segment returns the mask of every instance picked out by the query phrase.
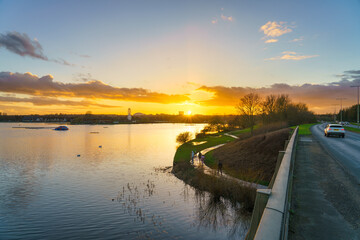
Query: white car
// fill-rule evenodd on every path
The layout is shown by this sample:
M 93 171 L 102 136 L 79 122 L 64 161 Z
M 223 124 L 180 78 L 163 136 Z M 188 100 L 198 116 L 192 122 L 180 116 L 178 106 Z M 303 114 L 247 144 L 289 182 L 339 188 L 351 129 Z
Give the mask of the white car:
M 325 136 L 328 137 L 331 135 L 336 136 L 338 136 L 344 138 L 345 136 L 345 130 L 343 126 L 339 124 L 328 124 L 324 130 Z

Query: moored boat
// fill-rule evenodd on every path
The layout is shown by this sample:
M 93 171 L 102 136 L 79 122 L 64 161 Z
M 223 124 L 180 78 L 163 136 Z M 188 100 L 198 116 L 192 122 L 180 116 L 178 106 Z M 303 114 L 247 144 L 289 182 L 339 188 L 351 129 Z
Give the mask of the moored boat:
M 68 127 L 64 126 L 60 126 L 56 128 L 53 130 L 64 131 L 69 130 Z

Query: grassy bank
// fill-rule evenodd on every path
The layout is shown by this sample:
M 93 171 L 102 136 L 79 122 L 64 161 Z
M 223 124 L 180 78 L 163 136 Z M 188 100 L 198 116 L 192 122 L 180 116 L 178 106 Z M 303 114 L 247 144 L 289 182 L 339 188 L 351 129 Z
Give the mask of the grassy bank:
M 222 161 L 224 172 L 229 175 L 249 182 L 255 182 L 267 186 L 274 172 L 279 150 L 284 150 L 284 142 L 289 138 L 290 128 L 284 128 L 279 130 L 263 133 L 259 133 L 255 135 L 232 142 L 214 150 L 206 154 L 205 163 L 210 167 L 216 169 L 219 161 Z
M 210 193 L 217 198 L 223 197 L 229 200 L 234 204 L 241 203 L 241 206 L 245 211 L 250 212 L 253 210 L 256 194 L 256 189 L 251 187 L 242 185 L 232 180 L 225 178 L 219 178 L 214 175 L 208 175 L 204 173 L 199 169 L 193 168 L 189 162 L 180 162 L 174 165 L 173 170 L 174 175 L 186 183 L 195 188 L 202 191 L 206 191 Z
M 251 212 L 253 208 L 256 194 L 256 189 L 238 184 L 237 182 L 224 178 L 219 178 L 215 176 L 205 174 L 200 170 L 193 167 L 190 163 L 191 151 L 198 152 L 204 149 L 215 146 L 220 144 L 232 142 L 237 139 L 227 136 L 222 133 L 214 134 L 201 138 L 192 140 L 180 146 L 175 153 L 173 171 L 174 175 L 188 184 L 197 189 L 210 192 L 216 197 L 223 197 L 228 199 L 235 204 L 238 202 L 241 203 L 243 209 L 249 212 Z M 248 132 L 251 130 L 245 129 L 244 130 L 240 130 L 229 132 L 228 133 L 233 135 L 237 135 L 242 132 Z M 205 155 L 208 158 L 209 153 Z
M 357 128 L 345 126 L 345 128 L 344 126 L 345 130 L 353 132 L 360 133 L 360 128 Z
M 311 127 L 319 123 L 311 123 L 309 124 L 305 124 L 299 125 L 299 130 L 298 134 L 301 135 L 310 135 L 312 134 L 310 130 Z M 294 126 L 290 128 L 294 129 L 297 128 L 295 127 L 297 126 Z
M 219 159 L 221 159 L 225 173 L 239 179 L 264 185 L 268 184 L 274 171 L 279 150 L 283 150 L 285 141 L 288 139 L 291 129 L 285 127 L 281 124 L 270 125 L 257 128 L 254 130 L 253 137 L 250 133 L 250 129 L 237 130 L 228 133 L 239 137 L 239 140 L 228 136 L 223 133 L 208 135 L 202 138 L 192 140 L 180 146 L 175 153 L 173 172 L 176 176 L 188 184 L 198 189 L 207 191 L 217 196 L 221 196 L 236 202 L 240 202 L 246 210 L 251 211 L 255 200 L 256 190 L 252 188 L 239 185 L 237 182 L 227 179 L 205 174 L 199 169 L 194 168 L 190 163 L 191 151 L 198 152 L 207 148 L 226 143 L 226 145 L 209 152 L 205 156 L 205 164 L 216 171 Z
M 193 151 L 196 153 L 204 149 L 215 146 L 221 144 L 230 142 L 236 140 L 233 138 L 225 135 L 222 133 L 218 133 L 220 134 L 213 134 L 206 137 L 192 140 L 181 145 L 177 150 L 174 157 L 174 163 L 177 163 L 185 161 L 190 161 L 191 155 L 191 151 Z M 237 134 L 233 132 L 228 132 L 231 134 L 237 135 Z

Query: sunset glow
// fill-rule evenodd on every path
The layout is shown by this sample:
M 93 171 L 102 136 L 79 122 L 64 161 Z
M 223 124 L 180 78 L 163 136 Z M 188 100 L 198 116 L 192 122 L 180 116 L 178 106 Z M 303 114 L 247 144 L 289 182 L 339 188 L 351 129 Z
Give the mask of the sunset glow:
M 142 113 L 159 113 L 176 114 L 187 104 L 198 114 L 236 114 L 235 106 L 241 97 L 250 92 L 256 92 L 264 97 L 270 94 L 288 94 L 293 101 L 306 103 L 316 113 L 332 112 L 336 97 L 347 96 L 343 106 L 351 106 L 356 100 L 356 93 L 349 87 L 360 82 L 360 71 L 358 65 L 360 54 L 356 54 L 360 34 L 352 29 L 358 21 L 358 3 L 346 4 L 332 2 L 324 6 L 313 1 L 291 2 L 285 1 L 278 7 L 269 2 L 239 3 L 196 2 L 190 1 L 186 4 L 142 1 L 142 4 L 114 2 L 108 5 L 100 1 L 90 2 L 84 11 L 81 1 L 62 1 L 56 5 L 56 14 L 46 9 L 52 9 L 52 4 L 44 1 L 38 9 L 29 1 L 1 1 L 0 6 L 0 111 L 10 114 L 79 113 L 83 112 L 126 114 L 128 107 Z M 298 9 L 312 9 L 305 17 Z M 33 18 L 34 14 L 43 18 Z M 138 13 L 135 19 L 132 12 Z M 115 28 L 105 27 L 114 24 Z M 282 14 L 272 14 L 278 11 Z

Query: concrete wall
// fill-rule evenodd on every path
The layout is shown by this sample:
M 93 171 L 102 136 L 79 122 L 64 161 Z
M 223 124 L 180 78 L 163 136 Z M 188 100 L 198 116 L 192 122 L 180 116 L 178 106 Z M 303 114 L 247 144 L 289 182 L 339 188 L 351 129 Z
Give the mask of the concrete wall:
M 274 240 L 287 239 L 288 215 L 288 210 L 289 206 L 288 201 L 291 187 L 292 175 L 293 161 L 297 138 L 298 132 L 298 126 L 292 135 L 290 140 L 286 144 L 286 148 L 285 152 L 281 151 L 278 156 L 284 156 L 277 159 L 278 161 L 273 178 L 269 185 L 270 189 L 266 191 L 260 189 L 257 192 L 256 200 L 251 222 L 251 226 L 245 240 L 250 240 L 254 239 L 259 240 Z

